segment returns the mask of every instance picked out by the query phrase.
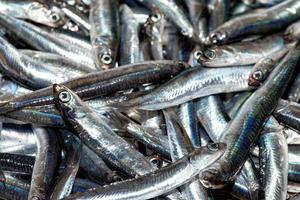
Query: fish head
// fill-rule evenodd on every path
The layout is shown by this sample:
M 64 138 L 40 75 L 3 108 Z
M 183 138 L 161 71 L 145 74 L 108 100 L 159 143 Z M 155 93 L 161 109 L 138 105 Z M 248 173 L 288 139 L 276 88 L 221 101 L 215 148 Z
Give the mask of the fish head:
M 226 46 L 222 46 L 224 47 L 219 48 L 221 47 L 214 48 L 214 47 L 202 50 L 203 51 L 196 51 L 197 55 L 194 55 L 198 57 L 198 62 L 203 64 L 205 67 L 205 65 L 210 66 L 224 66 L 232 63 L 235 61 L 236 53 L 230 48 Z
M 267 78 L 276 65 L 276 61 L 270 58 L 264 58 L 255 64 L 250 73 L 248 80 L 248 85 L 251 86 L 257 87 L 263 84 L 263 83 Z
M 58 84 L 54 84 L 53 87 L 53 91 L 54 101 L 59 111 L 66 117 L 72 119 L 76 118 L 80 118 L 84 116 L 82 113 L 84 113 L 83 109 L 81 108 L 84 108 L 82 100 L 78 97 L 75 93 L 65 86 Z
M 193 167 L 194 167 L 201 171 L 208 167 L 215 162 L 222 156 L 226 149 L 226 144 L 222 143 L 213 143 L 206 146 L 196 149 L 191 155 L 189 160 Z
M 209 34 L 209 42 L 212 44 L 222 44 L 228 41 L 228 34 L 224 31 L 215 31 Z
M 226 174 L 223 173 L 222 167 L 217 160 L 215 163 L 214 163 L 210 166 L 202 171 L 199 176 L 200 182 L 207 188 L 215 189 L 219 189 L 223 187 L 227 184 L 229 180 L 227 179 Z
M 29 10 L 32 10 L 32 12 L 27 13 L 34 16 L 29 17 L 31 18 L 35 21 L 41 24 L 43 24 L 52 27 L 59 27 L 65 24 L 66 20 L 66 18 L 62 10 L 56 6 L 48 7 L 45 5 L 38 2 L 34 2 L 30 4 L 30 6 Z

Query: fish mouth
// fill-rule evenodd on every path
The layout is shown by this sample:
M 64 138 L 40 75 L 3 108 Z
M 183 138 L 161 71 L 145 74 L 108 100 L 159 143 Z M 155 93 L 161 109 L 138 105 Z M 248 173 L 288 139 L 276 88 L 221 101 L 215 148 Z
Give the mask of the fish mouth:
M 206 169 L 199 175 L 200 181 L 206 188 L 215 189 L 219 189 L 225 186 L 225 184 L 217 180 L 220 176 L 219 170 L 216 169 L 216 168 L 208 168 L 210 169 Z
M 216 58 L 216 54 L 214 50 L 210 49 L 205 49 L 207 50 L 201 51 L 196 52 L 198 53 L 198 58 L 197 60 L 201 62 L 208 62 L 215 59 Z
M 288 29 L 284 34 L 283 37 L 286 42 L 292 42 L 294 40 L 292 34 L 293 36 L 292 32 L 293 34 L 293 28 Z
M 211 44 L 220 44 L 224 43 L 227 39 L 227 34 L 225 32 L 221 32 L 220 31 L 216 32 L 212 32 L 210 35 L 209 33 L 209 40 Z

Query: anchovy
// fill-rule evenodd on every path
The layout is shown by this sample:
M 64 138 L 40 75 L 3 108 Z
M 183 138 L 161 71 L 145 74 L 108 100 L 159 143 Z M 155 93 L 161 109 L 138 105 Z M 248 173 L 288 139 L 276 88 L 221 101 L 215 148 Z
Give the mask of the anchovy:
M 189 153 L 191 153 L 194 149 L 192 144 L 188 136 L 183 127 L 180 123 L 179 119 L 176 117 L 175 113 L 172 109 L 168 109 L 164 111 L 163 112 L 165 117 L 168 135 L 169 141 L 170 150 L 171 154 L 172 162 L 175 162 Z M 181 191 L 186 199 L 208 199 L 208 195 L 206 190 L 200 182 L 199 180 L 195 180 L 188 183 L 180 187 Z
M 280 100 L 277 107 L 273 113 L 275 117 L 278 121 L 283 123 L 289 127 L 294 129 L 298 131 L 300 131 L 300 109 L 299 104 L 294 102 L 290 102 L 286 100 Z
M 223 141 L 227 143 L 227 149 L 221 159 L 216 162 L 213 166 L 206 170 L 200 175 L 200 179 L 203 184 L 208 187 L 219 188 L 224 186 L 228 181 L 232 180 L 236 173 L 240 170 L 246 159 L 247 153 L 263 127 L 263 124 L 275 108 L 279 99 L 283 93 L 291 77 L 299 59 L 300 54 L 299 49 L 299 45 L 296 48 L 291 50 L 272 72 L 263 85 L 254 92 L 246 101 L 232 120 L 226 130 L 222 133 L 222 137 L 220 141 Z
M 144 84 L 163 80 L 172 77 L 188 67 L 188 65 L 184 63 L 173 61 L 148 61 L 124 66 L 122 67 L 95 73 L 91 73 L 70 81 L 61 83 L 73 90 L 83 99 L 90 99 L 109 94 L 122 90 L 130 89 Z M 45 88 L 16 98 L 4 103 L 4 101 L 0 107 L 0 113 L 5 113 L 20 109 L 29 106 L 36 106 L 53 104 L 52 87 L 47 87 Z
M 139 24 L 131 8 L 124 4 L 120 6 L 120 14 L 121 30 L 122 34 L 120 36 L 120 64 L 122 65 L 139 62 L 140 60 L 140 51 L 139 28 Z
M 209 136 L 213 141 L 219 141 L 222 135 L 222 133 L 225 129 L 230 119 L 226 112 L 223 104 L 219 96 L 215 95 L 211 95 L 211 96 L 201 98 L 196 101 L 196 114 L 198 119 Z
M 63 114 L 64 120 L 71 125 L 76 133 L 85 144 L 101 157 L 129 175 L 134 177 L 137 174 L 141 175 L 145 173 L 145 171 L 152 171 L 154 167 L 145 162 L 143 156 L 128 143 L 111 130 L 111 128 L 88 107 L 82 102 L 77 95 L 65 87 L 60 85 L 54 85 L 53 87 L 56 105 Z M 80 115 L 84 115 L 86 117 L 80 117 Z M 119 151 L 114 147 L 118 147 Z M 65 97 L 69 99 L 64 99 Z
M 208 10 L 210 14 L 209 17 L 209 29 L 210 31 L 215 29 L 221 25 L 228 20 L 229 16 L 229 12 L 228 11 L 230 2 L 227 0 L 210 0 L 208 4 Z
M 68 5 L 64 5 L 61 9 L 64 14 L 77 24 L 82 28 L 86 31 L 84 32 L 89 32 L 91 28 L 91 26 L 88 17 L 87 17 L 83 14 L 77 10 L 73 8 L 74 7 Z
M 257 63 L 260 59 L 267 57 L 271 55 L 282 50 L 285 47 L 284 38 L 278 35 L 270 36 L 258 40 L 246 42 L 239 42 L 226 45 L 218 46 L 210 48 L 204 50 L 199 57 L 199 62 L 205 66 L 212 67 L 220 67 L 238 65 L 246 65 L 253 64 Z
M 139 109 L 150 110 L 154 110 L 161 109 L 181 104 L 194 99 L 210 95 L 215 94 L 226 92 L 234 92 L 243 91 L 251 89 L 248 85 L 248 81 L 249 73 L 252 67 L 233 67 L 214 69 L 208 69 L 199 67 L 195 67 L 185 71 L 171 80 L 161 85 L 148 94 L 133 99 L 123 103 L 122 105 L 114 105 L 117 107 L 131 107 L 133 106 Z
M 33 169 L 34 161 L 35 163 L 35 158 L 32 156 L 22 155 L 7 153 L 0 153 L 0 165 L 2 170 L 5 171 L 16 172 L 14 173 L 22 174 L 31 175 Z
M 150 45 L 150 46 L 152 57 L 155 60 L 160 60 L 164 59 L 163 50 L 163 35 L 165 23 L 164 17 L 162 13 L 158 10 L 154 10 L 149 16 L 147 20 L 144 25 L 144 31 L 148 38 Z
M 218 43 L 225 43 L 229 41 L 238 37 L 253 34 L 260 34 L 278 30 L 284 28 L 288 25 L 296 20 L 300 18 L 300 2 L 296 0 L 287 0 L 273 7 L 269 8 L 262 12 L 251 13 L 239 16 L 232 19 L 223 24 L 209 34 L 210 42 L 215 44 Z
M 120 199 L 125 200 L 129 200 L 148 199 L 156 197 L 166 193 L 176 188 L 192 179 L 195 176 L 202 170 L 211 164 L 219 158 L 222 154 L 225 148 L 225 144 L 212 144 L 207 146 L 196 150 L 187 156 L 186 156 L 172 164 L 169 165 L 156 171 L 137 178 L 106 186 L 89 190 L 87 192 L 74 194 L 66 198 L 67 199 L 90 198 L 94 198 L 106 200 L 116 200 Z
M 194 33 L 195 40 L 201 42 L 199 43 L 204 44 L 206 42 L 207 30 L 208 27 L 206 23 L 206 16 L 205 16 L 207 8 L 206 7 L 206 1 L 204 0 L 184 0 L 184 2 L 186 6 L 188 11 L 189 19 L 190 20 L 194 30 L 195 34 Z
M 284 36 L 287 40 L 291 41 L 295 40 L 299 40 L 300 38 L 300 21 L 298 21 L 294 23 L 289 26 L 286 30 L 284 34 Z
M 0 140 L 0 152 L 3 153 L 18 154 L 23 155 L 34 156 L 36 152 L 36 145 L 35 136 L 31 128 L 18 125 L 14 124 L 15 125 L 9 124 L 3 124 L 1 125 Z
M 46 25 L 52 27 L 57 27 L 62 26 L 65 22 L 66 18 L 65 18 L 64 14 L 60 8 L 56 6 L 51 6 L 49 7 L 41 2 L 28 0 L 1 0 L 0 3 L 0 12 L 10 16 L 16 17 L 17 18 L 30 20 L 34 22 Z
M 260 199 L 272 200 L 282 200 L 286 199 L 287 186 L 288 178 L 288 146 L 284 135 L 283 130 L 274 118 L 272 121 L 273 124 L 267 128 L 265 127 L 259 138 L 260 158 L 260 168 L 262 187 L 262 194 L 260 195 Z M 267 121 L 270 122 L 270 120 Z
M 42 128 L 32 128 L 36 135 L 37 145 L 37 153 L 33 170 L 32 175 L 31 184 L 29 194 L 29 199 L 34 199 L 36 198 L 42 200 L 49 198 L 47 196 L 49 193 L 50 188 L 54 180 L 54 174 L 58 163 L 59 153 L 60 149 L 58 143 L 55 133 Z
M 0 37 L 0 54 L 2 58 L 0 62 L 0 69 L 2 73 L 12 78 L 19 83 L 32 89 L 38 89 L 46 87 L 55 83 L 60 83 L 71 79 L 78 76 L 86 74 L 82 71 L 77 71 L 42 63 L 35 60 L 28 56 L 24 55 L 18 51 L 9 43 L 4 39 Z M 68 71 L 68 73 L 65 72 Z
M 72 145 L 70 150 L 69 151 L 68 159 L 66 162 L 66 167 L 61 175 L 56 182 L 56 183 L 50 196 L 50 199 L 61 199 L 70 195 L 74 184 L 76 175 L 79 168 L 80 158 L 80 151 L 82 146 L 81 143 L 80 144 L 76 144 Z
M 196 148 L 200 147 L 201 143 L 200 140 L 200 136 L 198 128 L 198 121 L 196 115 L 196 103 L 192 102 L 186 102 L 188 103 L 181 104 L 178 111 L 178 116 L 180 121 L 192 144 L 194 148 Z
M 156 0 L 151 0 L 147 1 L 141 0 L 137 1 L 143 4 L 150 9 L 158 9 L 168 18 L 175 24 L 179 27 L 182 34 L 183 35 L 189 37 L 193 37 L 194 33 L 193 27 L 184 13 L 176 3 L 172 1 Z
M 90 73 L 95 71 L 93 70 L 91 70 L 88 66 L 81 63 L 76 62 L 73 60 L 67 58 L 60 55 L 51 53 L 38 51 L 31 50 L 25 49 L 27 50 L 19 50 L 19 52 L 30 57 L 35 60 L 45 64 L 48 65 L 54 66 L 55 68 L 59 68 L 59 67 L 68 69 L 68 70 L 77 72 L 78 73 L 85 74 Z
M 98 155 L 115 167 L 131 177 L 142 175 L 154 171 L 155 167 L 151 163 L 146 160 L 144 156 L 140 153 L 129 143 L 119 136 L 99 117 L 87 106 L 82 101 L 77 95 L 65 86 L 55 84 L 53 87 L 53 91 L 57 108 L 62 112 L 64 120 L 70 125 L 82 141 L 85 144 Z M 69 112 L 71 108 L 72 112 Z
M 299 88 L 300 82 L 300 73 L 298 73 L 295 79 L 290 87 L 289 92 L 288 90 L 288 95 L 287 99 L 294 102 L 299 102 L 300 100 L 300 86 Z
M 69 44 L 64 40 L 56 37 L 52 35 L 46 31 L 38 27 L 24 21 L 16 19 L 12 17 L 7 15 L 1 14 L 0 17 L 0 24 L 23 40 L 27 43 L 39 50 L 55 53 L 74 60 L 78 62 L 87 64 L 91 69 L 95 70 L 95 67 L 91 57 L 91 52 L 77 46 Z
M 115 66 L 116 55 L 118 46 L 119 36 L 119 16 L 118 1 L 104 0 L 91 0 L 90 18 L 90 22 L 91 26 L 90 34 L 91 42 L 93 50 L 93 59 L 97 67 L 102 69 L 106 69 L 111 68 Z
M 165 135 L 159 134 L 144 126 L 142 126 L 136 123 L 128 117 L 121 113 L 112 110 L 108 112 L 108 115 L 112 117 L 113 119 L 117 117 L 121 122 L 121 126 L 126 126 L 124 127 L 120 127 L 121 129 L 125 129 L 129 135 L 147 146 L 163 156 L 167 158 L 171 158 L 171 156 L 168 143 L 168 139 Z

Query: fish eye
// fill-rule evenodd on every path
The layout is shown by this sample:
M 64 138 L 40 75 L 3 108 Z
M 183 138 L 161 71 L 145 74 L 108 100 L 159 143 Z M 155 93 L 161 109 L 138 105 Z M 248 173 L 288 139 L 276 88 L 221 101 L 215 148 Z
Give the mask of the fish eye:
M 219 145 L 216 143 L 211 143 L 213 144 L 209 144 L 207 147 L 208 149 L 212 151 L 216 151 L 219 150 Z
M 158 13 L 154 13 L 156 14 L 151 15 L 151 20 L 155 23 L 161 20 L 161 15 Z
M 101 62 L 105 64 L 111 64 L 112 63 L 112 59 L 110 54 L 106 53 L 102 55 L 101 58 Z
M 60 16 L 56 13 L 54 13 L 50 15 L 51 20 L 55 22 L 59 20 L 60 20 Z
M 204 53 L 204 55 L 206 58 L 211 60 L 215 58 L 216 56 L 215 52 L 212 50 L 205 50 Z
M 252 76 L 255 80 L 259 81 L 263 80 L 263 78 L 264 76 L 262 71 L 258 70 L 256 71 L 252 74 Z
M 214 32 L 216 33 L 211 33 L 209 37 L 210 41 L 214 44 L 222 43 L 227 37 L 227 34 L 224 32 Z
M 69 92 L 65 91 L 61 91 L 63 92 L 60 92 L 58 97 L 61 102 L 66 103 L 70 101 L 71 100 L 71 96 Z
M 201 55 L 202 55 L 202 51 L 200 50 L 198 50 L 194 52 L 194 56 L 196 60 L 200 59 Z

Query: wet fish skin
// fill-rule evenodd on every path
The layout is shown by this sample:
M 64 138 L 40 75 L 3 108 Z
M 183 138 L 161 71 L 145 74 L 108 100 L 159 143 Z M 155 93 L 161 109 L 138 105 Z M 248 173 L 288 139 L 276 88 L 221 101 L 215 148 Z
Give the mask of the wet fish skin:
M 208 4 L 208 12 L 210 13 L 209 18 L 209 29 L 210 31 L 215 29 L 221 25 L 228 20 L 229 16 L 229 11 L 228 13 L 230 1 L 226 0 L 210 0 Z
M 287 40 L 291 41 L 298 40 L 300 39 L 300 21 L 295 21 L 297 22 L 293 23 L 289 26 L 287 28 L 284 34 L 284 36 Z
M 198 121 L 196 115 L 196 103 L 194 102 L 186 102 L 188 103 L 181 104 L 177 112 L 179 117 L 179 119 L 189 138 L 194 148 L 196 148 L 200 147 L 201 143 L 200 140 L 200 136 L 198 128 Z
M 275 52 L 279 52 L 281 50 L 285 47 L 285 43 L 283 37 L 276 35 L 268 36 L 264 38 L 258 40 L 246 42 L 238 42 L 226 45 L 219 46 L 208 48 L 203 51 L 199 57 L 198 61 L 205 66 L 210 67 L 220 67 L 238 65 L 248 65 L 257 63 L 259 60 L 274 54 Z
M 156 152 L 160 154 L 164 157 L 169 159 L 171 156 L 169 147 L 168 143 L 168 139 L 165 135 L 159 134 L 155 132 L 148 128 L 148 129 L 138 124 L 132 120 L 130 118 L 119 112 L 113 110 L 108 112 L 108 115 L 113 119 L 116 117 L 120 120 L 124 127 L 121 127 L 121 129 L 125 129 L 126 132 L 136 140 L 137 140 L 144 144 L 148 147 L 152 149 Z
M 170 109 L 163 110 L 166 122 L 167 130 L 169 141 L 169 145 L 171 154 L 172 162 L 175 162 L 189 153 L 191 153 L 194 149 L 193 145 L 190 140 L 189 137 L 185 131 L 184 127 L 181 124 L 175 113 L 172 109 L 168 108 Z M 184 198 L 192 200 L 193 199 L 208 199 L 208 195 L 206 190 L 200 182 L 200 181 L 196 179 L 197 180 L 193 180 L 189 183 L 185 184 L 180 187 L 180 189 L 184 197 Z
M 295 47 L 297 48 L 291 50 L 272 72 L 264 84 L 259 88 L 247 99 L 222 135 L 221 141 L 226 142 L 228 146 L 226 151 L 220 160 L 219 160 L 212 166 L 201 174 L 200 177 L 201 182 L 207 187 L 219 188 L 223 187 L 226 183 L 234 178 L 245 162 L 246 156 L 251 146 L 257 137 L 262 128 L 264 123 L 275 108 L 279 99 L 283 93 L 291 77 L 300 56 L 300 46 Z M 240 148 L 242 144 L 244 148 Z
M 194 30 L 194 36 L 196 41 L 200 41 L 201 44 L 204 43 L 206 36 L 207 36 L 206 33 L 205 29 L 207 29 L 206 18 L 206 16 L 205 16 L 207 8 L 206 7 L 206 1 L 202 0 L 184 0 L 184 2 L 186 6 L 188 11 L 189 19 L 190 20 Z
M 91 27 L 88 17 L 87 17 L 82 13 L 75 9 L 71 6 L 67 5 L 63 5 L 63 7 L 61 9 L 66 16 L 68 17 L 82 28 L 84 29 L 84 32 L 88 33 L 90 31 Z
M 238 37 L 253 34 L 260 34 L 272 31 L 280 30 L 296 20 L 300 17 L 300 2 L 296 0 L 287 0 L 273 7 L 267 9 L 263 12 L 250 13 L 243 15 L 237 17 L 228 21 L 213 31 L 209 34 L 210 42 L 214 44 L 226 43 L 231 40 Z
M 0 161 L 1 169 L 4 171 L 9 171 L 21 174 L 31 175 L 33 168 L 33 164 L 34 166 L 35 159 L 33 156 L 21 155 L 9 153 L 0 153 Z
M 274 115 L 277 120 L 282 123 L 293 129 L 294 129 L 299 132 L 300 130 L 299 119 L 300 121 L 300 108 L 298 103 L 286 101 L 288 100 L 280 100 L 277 107 L 274 112 Z
M 69 153 L 66 163 L 66 167 L 63 172 L 57 180 L 52 192 L 51 191 L 50 199 L 62 199 L 70 195 L 74 184 L 76 175 L 79 168 L 80 160 L 80 156 L 82 145 L 81 143 L 77 144 L 74 141 L 75 145 L 74 143 L 70 148 L 68 153 Z
M 5 199 L 10 199 L 23 200 L 27 200 L 28 198 L 28 190 L 25 190 L 21 188 L 7 184 L 0 183 L 0 198 Z
M 98 155 L 110 163 L 130 176 L 140 175 L 145 173 L 148 171 L 153 171 L 154 167 L 149 163 L 147 162 L 143 155 L 138 152 L 133 146 L 128 143 L 111 130 L 111 128 L 88 107 L 87 107 L 77 95 L 67 88 L 61 85 L 53 85 L 53 91 L 57 108 L 62 112 L 64 120 L 72 127 L 81 140 L 85 144 Z M 70 98 L 68 102 L 63 102 L 60 97 L 65 94 Z
M 197 100 L 196 105 L 196 114 L 199 121 L 209 136 L 214 142 L 219 141 L 222 135 L 222 133 L 225 129 L 230 119 L 226 112 L 223 104 L 219 96 L 217 95 L 209 95 L 211 96 L 204 97 Z
M 58 27 L 62 26 L 65 22 L 65 18 L 64 14 L 60 8 L 53 5 L 49 7 L 47 5 L 40 3 L 42 2 L 27 0 L 1 0 L 0 3 L 0 12 L 14 17 L 22 19 L 26 19 L 45 25 L 52 27 Z
M 93 59 L 95 63 L 98 68 L 103 69 L 113 68 L 115 65 L 116 56 L 117 52 L 119 37 L 120 26 L 119 23 L 119 5 L 118 1 L 112 0 L 114 1 L 108 0 L 91 0 L 90 18 L 90 22 L 91 26 L 90 35 L 92 45 Z
M 155 197 L 165 193 L 187 182 L 195 176 L 204 168 L 211 164 L 221 156 L 226 146 L 223 144 L 212 144 L 207 146 L 196 150 L 192 153 L 184 157 L 176 162 L 149 174 L 133 179 L 110 185 L 90 190 L 84 193 L 78 193 L 70 196 L 65 199 L 89 198 L 93 198 L 109 200 L 126 199 L 126 200 L 135 199 L 135 200 L 142 199 L 147 199 Z M 132 188 L 127 185 L 135 185 L 136 187 Z
M 156 0 L 151 0 L 147 1 L 141 0 L 137 0 L 142 4 L 143 4 L 150 9 L 158 8 L 156 9 L 158 9 L 168 18 L 175 24 L 179 27 L 182 34 L 183 35 L 189 37 L 193 37 L 194 33 L 193 27 L 187 18 L 184 13 L 176 3 L 172 1 Z
M 197 100 L 197 116 L 202 125 L 207 131 L 207 133 L 213 141 L 219 141 L 222 136 L 222 134 L 230 122 L 231 117 L 229 117 L 221 100 L 219 96 L 215 95 L 212 95 L 207 97 L 201 98 Z M 259 181 L 255 173 L 254 166 L 249 158 L 245 163 L 243 167 L 237 177 L 232 187 L 230 194 L 239 199 L 257 199 L 259 186 Z M 239 103 L 233 107 L 240 107 Z
M 46 87 L 53 84 L 57 82 L 59 83 L 81 75 L 87 74 L 81 71 L 77 71 L 64 68 L 60 67 L 56 67 L 53 65 L 41 63 L 17 51 L 17 49 L 4 39 L 0 37 L 0 53 L 2 58 L 0 62 L 0 69 L 4 75 L 5 74 L 21 84 L 32 89 L 38 89 Z M 67 69 L 69 73 L 64 73 Z
M 34 25 L 21 20 L 19 20 L 7 15 L 1 14 L 0 19 L 0 24 L 8 30 L 13 33 L 17 35 L 17 37 L 23 40 L 27 43 L 39 50 L 49 52 L 56 53 L 60 55 L 64 56 L 70 59 L 76 58 L 75 61 L 88 65 L 91 69 L 96 70 L 93 62 L 91 56 L 91 52 L 86 50 L 85 48 L 82 48 L 77 45 L 72 45 L 64 40 L 54 36 L 47 31 L 40 28 Z
M 56 170 L 58 163 L 60 148 L 58 144 L 57 138 L 54 132 L 49 132 L 51 131 L 41 128 L 34 127 L 33 130 L 36 134 L 37 146 L 37 152 L 31 180 L 31 184 L 29 192 L 29 199 L 37 198 L 43 200 L 48 198 L 49 191 L 52 184 L 54 180 L 54 174 Z
M 113 105 L 116 107 L 135 107 L 139 109 L 146 110 L 156 110 L 165 108 L 181 104 L 194 99 L 210 95 L 215 94 L 226 92 L 243 91 L 253 89 L 248 86 L 248 81 L 249 73 L 252 67 L 230 67 L 226 68 L 210 69 L 198 67 L 194 67 L 183 72 L 169 81 L 161 85 L 148 94 L 133 99 L 123 103 L 122 105 Z
M 101 118 L 96 115 L 96 113 L 83 103 L 81 99 L 73 92 L 65 86 L 55 84 L 53 87 L 53 91 L 56 105 L 58 109 L 61 112 L 64 119 L 75 132 L 84 144 L 85 144 L 98 155 L 115 167 L 126 174 L 127 176 L 132 177 L 143 175 L 156 170 L 155 166 L 150 162 L 130 144 L 115 133 L 113 131 Z M 178 191 L 174 190 L 168 197 L 174 197 L 178 196 Z M 64 100 L 65 94 L 69 97 L 68 101 Z
M 1 125 L 0 140 L 0 152 L 3 153 L 19 154 L 22 155 L 34 156 L 36 152 L 36 145 L 35 136 L 31 128 L 18 125 L 14 124 L 8 124 L 4 123 Z
M 75 61 L 59 55 L 57 54 L 50 53 L 46 52 L 23 49 L 25 50 L 19 50 L 19 52 L 32 58 L 47 65 L 55 66 L 56 68 L 60 67 L 63 68 L 67 68 L 68 70 L 77 72 L 83 75 L 89 73 L 94 72 L 94 70 L 91 70 L 88 66 L 81 63 L 75 62 Z
M 163 37 L 165 25 L 165 21 L 164 16 L 158 9 L 154 9 L 149 16 L 143 27 L 144 28 L 143 32 L 147 35 L 147 39 L 145 40 L 149 40 L 150 47 L 152 58 L 155 60 L 162 60 L 164 59 L 163 46 Z
M 291 85 L 289 90 L 288 93 L 287 99 L 294 102 L 299 102 L 300 100 L 300 86 L 299 88 L 300 80 L 300 73 L 298 73 L 295 79 Z
M 122 34 L 120 36 L 120 64 L 122 65 L 139 62 L 140 60 L 140 50 L 139 45 L 140 47 L 139 32 L 139 24 L 131 8 L 126 5 L 127 4 L 122 4 L 120 7 L 120 16 L 121 30 Z
M 256 7 L 264 6 L 265 7 L 270 7 L 278 4 L 284 1 L 287 1 L 285 0 L 258 0 L 254 1 L 248 0 L 243 0 L 244 3 L 251 6 Z
M 130 89 L 145 83 L 150 83 L 167 79 L 179 73 L 189 66 L 185 63 L 165 60 L 163 61 L 150 61 L 127 65 L 122 67 L 95 73 L 91 73 L 81 77 L 66 82 L 60 83 L 74 90 L 82 99 L 90 99 L 116 92 L 122 90 Z M 32 106 L 46 105 L 53 104 L 52 87 L 48 87 L 13 99 L 2 103 L 2 107 L 0 109 L 0 113 L 5 113 L 20 109 L 25 107 Z
M 264 130 L 259 138 L 260 158 L 260 177 L 262 184 L 262 191 L 260 195 L 260 199 L 277 200 L 281 199 L 282 200 L 286 199 L 288 179 L 288 146 L 282 129 L 277 121 L 273 119 L 272 127 L 268 129 L 264 128 Z

